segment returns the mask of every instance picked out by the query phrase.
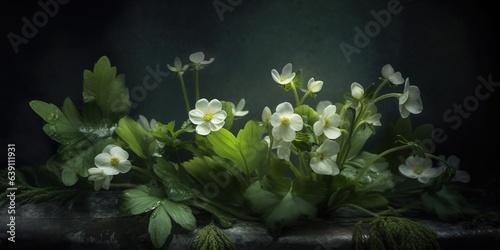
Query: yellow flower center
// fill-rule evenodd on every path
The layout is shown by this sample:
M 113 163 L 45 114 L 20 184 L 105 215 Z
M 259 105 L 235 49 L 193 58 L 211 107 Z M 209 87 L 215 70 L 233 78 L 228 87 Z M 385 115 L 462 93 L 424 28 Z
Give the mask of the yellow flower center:
M 203 119 L 207 122 L 212 121 L 210 120 L 214 117 L 213 116 L 211 113 L 206 113 L 205 115 L 204 113 Z
M 288 117 L 285 117 L 281 118 L 281 124 L 284 126 L 288 126 L 290 123 L 290 119 Z
M 117 156 L 113 157 L 112 157 L 110 161 L 110 163 L 112 166 L 116 166 L 118 165 L 120 161 L 119 157 L 115 157 Z
M 422 170 L 424 169 L 418 166 L 414 168 L 413 171 L 415 174 L 420 175 L 422 174 L 424 170 Z
M 329 123 L 330 123 L 329 119 L 325 118 L 324 119 L 325 123 L 324 126 L 325 128 L 329 127 Z

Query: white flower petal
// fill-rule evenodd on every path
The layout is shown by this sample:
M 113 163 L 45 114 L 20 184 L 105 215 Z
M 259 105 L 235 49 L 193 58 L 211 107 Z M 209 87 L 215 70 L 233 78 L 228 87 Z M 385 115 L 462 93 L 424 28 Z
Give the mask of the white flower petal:
M 261 117 L 263 122 L 265 123 L 269 123 L 271 118 L 272 113 L 269 107 L 266 106 L 263 110 L 262 113 Z
M 392 75 L 394 73 L 394 69 L 393 68 L 390 64 L 387 64 L 382 68 L 381 73 L 384 78 L 388 79 L 388 77 Z
M 115 147 L 111 148 L 110 153 L 112 156 L 113 157 L 117 157 L 121 160 L 127 160 L 129 156 L 128 152 L 124 150 L 120 147 L 116 146 L 118 147 Z
M 130 170 L 132 166 L 130 162 L 131 161 L 126 160 L 121 162 L 115 167 L 120 173 L 126 173 Z
M 351 85 L 351 94 L 354 98 L 358 99 L 358 100 L 362 98 L 364 94 L 364 88 L 359 83 L 355 82 L 354 81 Z
M 220 101 L 216 99 L 211 100 L 208 104 L 208 106 L 207 111 L 210 112 L 214 113 L 221 110 L 222 109 L 222 105 Z
M 196 126 L 196 132 L 201 135 L 207 135 L 209 134 L 211 130 L 210 131 L 210 127 L 209 123 L 208 123 L 204 122 L 206 123 L 202 123 Z
M 397 72 L 393 74 L 388 77 L 389 81 L 395 85 L 399 85 L 404 83 L 404 80 L 401 73 L 399 72 Z
M 202 111 L 195 109 L 193 110 L 192 110 L 188 113 L 189 117 L 189 118 L 193 124 L 197 125 L 202 123 L 205 122 L 204 117 L 204 113 Z
M 318 102 L 317 106 L 316 107 L 316 112 L 317 112 L 321 114 L 327 106 L 332 105 L 332 102 L 327 100 L 322 101 Z
M 110 167 L 111 165 L 110 161 L 111 161 L 112 156 L 110 154 L 106 153 L 99 153 L 94 159 L 94 163 L 97 167 L 101 168 L 102 167 Z
M 275 82 L 280 83 L 281 83 L 281 77 L 280 75 L 276 69 L 272 69 L 271 72 L 272 77 Z
M 114 167 L 99 167 L 103 172 L 104 175 L 116 175 L 120 173 L 119 170 Z
M 292 64 L 290 63 L 288 63 L 283 67 L 282 72 L 282 77 L 290 78 L 289 77 L 291 76 L 292 72 Z
M 199 63 L 203 61 L 205 57 L 204 53 L 202 52 L 198 52 L 194 53 L 189 56 L 189 60 L 194 63 Z
M 341 133 L 340 129 L 335 127 L 330 126 L 323 129 L 323 132 L 327 138 L 332 139 L 338 139 L 336 138 L 340 137 Z

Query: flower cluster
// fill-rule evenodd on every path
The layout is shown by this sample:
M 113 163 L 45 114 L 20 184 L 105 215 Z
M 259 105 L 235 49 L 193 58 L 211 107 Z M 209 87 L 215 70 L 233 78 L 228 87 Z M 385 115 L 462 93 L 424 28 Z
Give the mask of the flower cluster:
M 425 124 L 413 130 L 409 117 L 421 113 L 423 108 L 419 87 L 413 85 L 389 64 L 382 66 L 379 84 L 364 85 L 352 81 L 349 89 L 337 100 L 319 100 L 312 109 L 310 102 L 317 100 L 323 89 L 331 87 L 328 82 L 311 77 L 304 83 L 302 69 L 294 71 L 292 63 L 287 63 L 280 71 L 272 68 L 270 82 L 293 94 L 294 102 L 283 101 L 275 107 L 264 106 L 260 120 L 248 120 L 242 129 L 235 130 L 233 126 L 235 119 L 241 119 L 249 113 L 245 106 L 247 99 L 241 99 L 236 105 L 230 101 L 202 98 L 200 92 L 200 71 L 214 62 L 214 58 L 206 59 L 203 51 L 189 55 L 190 62 L 184 65 L 179 57 L 175 57 L 173 65 L 166 65 L 176 75 L 181 85 L 187 114 L 180 126 L 173 120 L 165 123 L 139 115 L 138 120 L 127 116 L 131 105 L 123 79 L 105 56 L 96 63 L 93 71 L 85 71 L 83 95 L 86 109 L 80 115 L 71 100 L 67 99 L 61 109 L 41 101 L 31 101 L 30 106 L 51 125 L 43 128 L 55 140 L 63 144 L 51 163 L 58 164 L 52 167 L 68 186 L 74 185 L 80 177 L 86 177 L 96 190 L 127 186 L 121 204 L 133 214 L 152 212 L 148 229 L 155 247 L 160 247 L 166 242 L 173 221 L 189 231 L 196 229 L 196 218 L 191 208 L 204 210 L 226 226 L 233 224 L 232 218 L 261 220 L 275 233 L 301 219 L 330 215 L 343 206 L 354 207 L 366 212 L 387 208 L 394 197 L 404 198 L 419 202 L 411 206 L 434 212 L 443 217 L 454 217 L 466 210 L 457 208 L 464 203 L 451 201 L 454 197 L 461 197 L 447 186 L 470 182 L 470 175 L 459 167 L 459 158 L 455 156 L 436 156 L 420 144 L 432 136 L 432 126 Z M 395 98 L 394 110 L 398 110 L 401 118 L 370 148 L 367 142 L 382 125 L 382 115 L 377 108 L 379 101 Z M 184 74 L 194 71 L 195 101 L 187 94 Z M 111 183 L 114 176 L 127 173 L 114 180 L 123 183 Z

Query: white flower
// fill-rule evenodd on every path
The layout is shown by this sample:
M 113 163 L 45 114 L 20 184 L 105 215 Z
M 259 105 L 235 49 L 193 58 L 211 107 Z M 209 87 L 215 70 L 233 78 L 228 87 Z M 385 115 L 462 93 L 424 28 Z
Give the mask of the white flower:
M 455 175 L 452 179 L 452 181 L 458 182 L 467 183 L 470 181 L 470 176 L 468 172 L 461 170 L 459 170 L 460 159 L 456 156 L 454 155 L 450 155 L 446 161 L 448 164 L 449 165 L 455 168 Z M 440 156 L 440 158 L 445 159 L 445 157 L 444 156 Z
M 189 112 L 189 118 L 193 124 L 197 125 L 196 128 L 196 132 L 201 135 L 206 135 L 213 131 L 218 131 L 223 127 L 227 113 L 222 109 L 222 105 L 220 101 L 216 99 L 212 99 L 209 103 L 207 99 L 204 98 L 197 101 L 194 109 Z
M 308 90 L 312 92 L 312 93 L 316 93 L 320 91 L 321 90 L 323 85 L 323 81 L 315 81 L 314 78 L 311 78 L 308 82 L 307 86 Z
M 103 188 L 106 190 L 108 190 L 110 186 L 110 183 L 113 177 L 113 175 L 106 175 L 102 169 L 98 168 L 90 168 L 91 169 L 88 169 L 89 174 L 90 174 L 88 178 L 89 181 L 94 181 L 94 189 L 97 191 Z
M 285 102 L 278 105 L 275 113 L 271 115 L 270 122 L 273 127 L 272 132 L 273 137 L 277 139 L 282 139 L 285 141 L 290 142 L 294 140 L 296 135 L 296 131 L 300 131 L 303 127 L 303 121 L 300 115 L 294 113 L 293 107 L 289 102 Z
M 383 67 L 381 71 L 383 78 L 388 79 L 391 83 L 395 85 L 399 85 L 403 83 L 404 81 L 404 80 L 400 72 L 394 72 L 394 71 L 393 67 L 389 64 L 388 64 L 384 66 Z
M 268 122 L 269 124 L 272 113 L 269 107 L 266 106 L 263 110 L 262 113 L 261 118 L 263 122 L 267 124 Z
M 418 179 L 418 181 L 425 184 L 442 173 L 441 169 L 436 168 L 432 168 L 432 161 L 430 158 L 417 156 L 410 156 L 406 159 L 405 164 L 399 166 L 399 171 L 404 175 L 410 178 L 414 179 Z
M 287 84 L 291 82 L 295 76 L 295 72 L 292 72 L 292 65 L 290 62 L 283 67 L 281 76 L 275 69 L 272 69 L 271 73 L 274 80 L 276 82 L 282 85 L 283 85 Z
M 358 100 L 362 98 L 364 94 L 364 90 L 363 86 L 356 82 L 353 82 L 351 85 L 351 94 L 354 98 L 358 99 Z
M 153 130 L 157 128 L 158 124 L 158 122 L 153 118 L 149 123 L 147 119 L 147 118 L 142 115 L 139 115 L 139 120 L 138 118 L 137 123 L 141 125 L 145 130 Z M 156 139 L 156 141 L 159 147 L 162 148 L 166 145 L 162 142 Z M 165 132 L 165 131 L 162 127 L 160 131 Z
M 413 114 L 418 114 L 423 110 L 423 106 L 420 95 L 420 91 L 418 87 L 416 86 L 410 86 L 409 78 L 406 78 L 406 80 L 403 93 L 399 98 L 399 110 L 402 117 L 403 118 L 407 118 L 411 112 Z
M 332 105 L 332 102 L 327 100 L 322 101 L 318 102 L 318 103 L 316 107 L 316 112 L 318 113 L 322 113 L 325 108 L 330 105 Z
M 366 119 L 366 123 L 370 124 L 374 126 L 381 126 L 381 124 L 380 119 L 382 115 L 379 113 L 377 113 L 371 116 Z
M 214 58 L 210 58 L 209 60 L 205 60 L 205 56 L 203 52 L 198 52 L 191 54 L 189 57 L 190 61 L 196 65 L 194 66 L 198 69 L 200 69 L 213 62 L 214 60 Z
M 235 107 L 234 103 L 230 102 L 228 103 L 231 105 L 233 114 L 236 117 L 241 117 L 246 115 L 250 111 L 246 110 L 243 110 L 243 109 L 245 105 L 245 99 L 241 99 L 238 103 L 239 104 Z
M 156 120 L 153 118 L 149 123 L 146 117 L 142 115 L 139 115 L 139 119 L 136 121 L 146 130 L 151 130 L 156 128 L 158 124 Z
M 334 139 L 338 138 L 341 134 L 339 127 L 341 118 L 336 112 L 336 105 L 328 105 L 322 112 L 319 118 L 319 120 L 314 123 L 313 127 L 316 137 L 324 133 L 326 137 L 330 139 Z
M 278 139 L 274 138 L 273 145 L 272 149 L 277 149 L 277 156 L 279 159 L 283 159 L 289 161 L 291 153 L 291 148 L 290 150 L 291 142 L 287 142 L 281 139 Z M 268 146 L 270 146 L 270 138 L 271 137 L 267 136 L 263 139 L 268 143 Z
M 183 66 L 181 61 L 177 56 L 174 61 L 174 66 L 172 67 L 171 65 L 167 64 L 167 68 L 172 71 L 177 73 L 182 74 L 188 69 L 189 65 L 185 65 Z
M 318 147 L 314 153 L 312 153 L 312 157 L 310 163 L 311 168 L 315 173 L 325 175 L 336 175 L 340 172 L 338 167 L 333 158 L 339 151 L 340 147 L 338 143 L 334 141 L 330 140 L 325 140 L 322 145 Z
M 132 164 L 128 160 L 129 155 L 127 151 L 123 150 L 121 147 L 111 144 L 106 146 L 103 151 L 94 158 L 94 163 L 98 168 L 102 170 L 104 175 L 116 175 L 120 173 L 124 173 L 128 172 L 131 168 Z

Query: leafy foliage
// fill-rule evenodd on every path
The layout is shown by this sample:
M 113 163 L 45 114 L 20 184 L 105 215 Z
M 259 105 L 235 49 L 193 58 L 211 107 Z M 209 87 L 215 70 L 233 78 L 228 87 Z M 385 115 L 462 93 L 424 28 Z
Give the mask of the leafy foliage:
M 363 236 L 362 222 L 358 222 L 355 226 L 352 238 L 354 249 L 359 250 L 397 250 L 401 249 L 414 250 L 437 250 L 441 249 L 435 232 L 419 223 L 405 218 L 395 217 L 385 217 L 381 216 L 374 219 L 370 222 L 367 237 Z
M 237 249 L 236 247 L 229 237 L 218 227 L 217 227 L 213 222 L 201 229 L 196 237 L 193 241 L 191 246 L 193 250 L 233 250 Z

